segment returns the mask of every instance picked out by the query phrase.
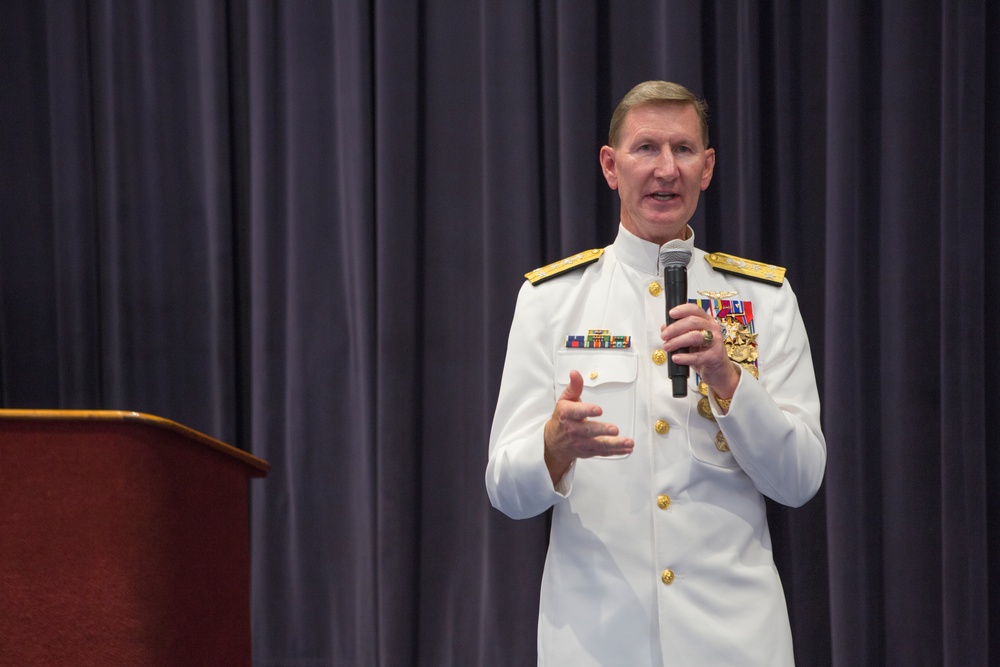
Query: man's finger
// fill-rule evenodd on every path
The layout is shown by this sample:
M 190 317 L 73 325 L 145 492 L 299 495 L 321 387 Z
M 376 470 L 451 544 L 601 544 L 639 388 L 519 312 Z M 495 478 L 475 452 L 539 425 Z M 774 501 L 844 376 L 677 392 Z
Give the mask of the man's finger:
M 570 404 L 557 405 L 556 413 L 561 419 L 571 421 L 584 421 L 602 414 L 601 408 L 597 405 L 585 403 L 577 401 L 566 401 Z
M 634 441 L 629 438 L 613 436 L 602 436 L 593 439 L 588 444 L 584 453 L 578 454 L 582 457 L 589 458 L 596 456 L 615 456 L 631 454 L 634 448 Z

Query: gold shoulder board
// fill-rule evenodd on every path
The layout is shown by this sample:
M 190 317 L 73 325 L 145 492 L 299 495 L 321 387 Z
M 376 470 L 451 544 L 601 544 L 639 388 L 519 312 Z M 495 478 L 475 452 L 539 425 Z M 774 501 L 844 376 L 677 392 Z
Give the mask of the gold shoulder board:
M 715 270 L 740 276 L 779 286 L 783 283 L 786 269 L 781 267 L 768 264 L 764 264 L 722 253 L 717 252 L 706 255 L 706 260 Z
M 533 285 L 537 285 L 544 281 L 572 270 L 589 264 L 597 260 L 605 253 L 603 248 L 598 249 L 591 249 L 557 261 L 545 266 L 534 270 L 525 274 L 525 278 L 529 280 Z

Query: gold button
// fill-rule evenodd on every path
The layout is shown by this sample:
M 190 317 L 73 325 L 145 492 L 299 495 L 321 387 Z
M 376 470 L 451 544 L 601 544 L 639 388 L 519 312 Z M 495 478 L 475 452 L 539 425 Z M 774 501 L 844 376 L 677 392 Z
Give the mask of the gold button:
M 717 449 L 721 452 L 729 452 L 729 447 L 725 437 L 720 429 L 717 433 L 715 439 L 715 445 Z
M 660 295 L 662 291 L 662 286 L 657 282 L 655 281 L 650 283 L 648 288 L 649 292 L 652 296 L 656 297 Z
M 660 365 L 666 362 L 667 358 L 666 352 L 661 349 L 658 349 L 652 353 L 652 359 L 655 364 Z
M 589 374 L 589 378 L 592 380 L 597 379 L 598 375 L 598 371 L 591 371 Z
M 666 585 L 670 585 L 674 582 L 675 576 L 671 569 L 665 569 L 662 573 L 661 578 L 662 582 Z
M 660 509 L 664 510 L 668 509 L 671 503 L 670 497 L 667 495 L 659 495 L 657 498 L 657 503 Z
M 664 435 L 668 433 L 670 429 L 669 423 L 664 420 L 657 420 L 654 426 L 655 432 L 661 435 Z

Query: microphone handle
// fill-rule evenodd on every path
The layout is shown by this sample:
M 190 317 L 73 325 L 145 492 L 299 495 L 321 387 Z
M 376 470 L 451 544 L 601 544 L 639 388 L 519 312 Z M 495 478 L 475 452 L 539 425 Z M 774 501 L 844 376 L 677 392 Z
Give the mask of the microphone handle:
M 672 324 L 675 320 L 669 316 L 669 310 L 676 306 L 687 303 L 687 271 L 685 265 L 667 265 L 664 269 L 665 300 L 667 313 L 667 322 Z M 674 397 L 683 397 L 687 395 L 687 381 L 689 377 L 689 367 L 685 365 L 679 365 L 673 362 L 673 352 L 669 352 L 668 357 L 668 373 L 671 378 Z M 687 353 L 687 348 L 676 350 L 682 353 Z

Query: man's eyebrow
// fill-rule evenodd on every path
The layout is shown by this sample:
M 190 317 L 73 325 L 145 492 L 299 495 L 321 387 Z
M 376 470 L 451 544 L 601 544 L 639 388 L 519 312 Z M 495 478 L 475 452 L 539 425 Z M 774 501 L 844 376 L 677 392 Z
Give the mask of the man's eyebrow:
M 633 145 L 638 145 L 646 143 L 658 143 L 658 141 L 652 132 L 648 132 L 641 134 L 637 134 L 631 143 Z
M 686 134 L 668 134 L 661 137 L 653 132 L 635 135 L 635 138 L 628 144 L 634 146 L 648 143 L 687 144 L 702 144 L 698 136 Z

